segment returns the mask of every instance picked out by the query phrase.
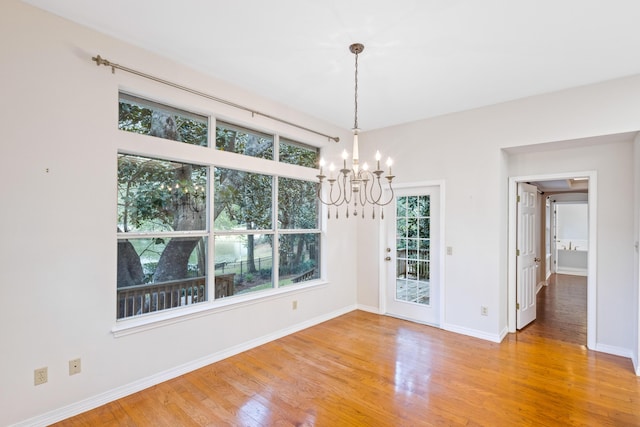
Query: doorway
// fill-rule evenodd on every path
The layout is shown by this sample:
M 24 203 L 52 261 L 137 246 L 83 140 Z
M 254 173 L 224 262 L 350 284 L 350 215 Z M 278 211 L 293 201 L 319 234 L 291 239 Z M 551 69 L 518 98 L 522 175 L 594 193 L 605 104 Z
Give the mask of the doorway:
M 444 228 L 441 220 L 444 216 L 442 199 L 444 190 L 442 183 L 431 184 L 427 183 L 404 186 L 395 190 L 395 197 L 389 209 L 385 209 L 384 229 L 385 270 L 381 276 L 381 304 L 384 314 L 434 326 L 440 326 L 443 312 L 442 307 L 443 260 L 442 245 Z
M 589 222 L 588 227 L 589 234 L 587 268 L 587 346 L 595 349 L 596 337 L 596 244 L 597 214 L 596 171 L 591 171 L 583 172 L 559 174 L 509 177 L 509 225 L 508 234 L 509 238 L 508 247 L 509 254 L 508 261 L 508 332 L 515 332 L 519 328 L 517 324 L 518 316 L 518 282 L 517 278 L 518 254 L 518 213 L 517 198 L 518 184 L 528 182 L 573 180 L 577 178 L 587 178 L 586 185 L 589 196 L 588 211 Z M 546 245 L 540 245 L 543 249 Z

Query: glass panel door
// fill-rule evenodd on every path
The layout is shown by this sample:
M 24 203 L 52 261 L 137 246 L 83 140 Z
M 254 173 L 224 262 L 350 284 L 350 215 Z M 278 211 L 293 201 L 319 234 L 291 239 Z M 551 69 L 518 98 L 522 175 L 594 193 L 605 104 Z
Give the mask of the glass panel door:
M 397 191 L 393 211 L 385 220 L 387 232 L 387 267 L 385 297 L 385 308 L 386 314 L 428 324 L 440 325 L 440 305 L 439 292 L 440 282 L 440 221 L 440 185 L 401 189 Z

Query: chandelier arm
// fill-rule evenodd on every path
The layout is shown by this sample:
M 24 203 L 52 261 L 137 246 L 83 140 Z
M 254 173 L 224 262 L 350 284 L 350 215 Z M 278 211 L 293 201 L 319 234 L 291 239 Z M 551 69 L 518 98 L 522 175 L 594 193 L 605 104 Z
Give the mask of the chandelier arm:
M 391 180 L 390 179 L 388 184 L 389 186 L 390 196 L 388 200 L 384 203 L 380 204 L 377 204 L 382 207 L 383 206 L 389 205 L 393 200 L 395 195 L 394 190 L 392 186 Z
M 332 184 L 330 188 L 329 199 L 331 205 L 336 206 L 341 206 L 344 202 L 344 192 L 343 185 L 340 184 L 340 180 L 337 179 L 335 183 L 335 188 L 337 188 L 338 192 L 337 197 L 333 198 L 334 190 L 334 184 Z
M 349 185 L 347 185 L 347 179 L 351 174 L 345 169 L 342 171 L 343 175 L 343 200 L 340 204 L 340 205 L 344 203 L 348 205 L 349 204 L 350 204 L 353 196 L 353 192 L 351 187 L 351 183 L 349 181 Z
M 373 182 L 367 194 L 367 201 L 373 205 L 378 206 L 385 206 L 389 204 L 393 200 L 394 196 L 394 191 L 392 185 L 391 178 L 387 177 L 389 189 L 391 193 L 389 199 L 385 202 L 381 202 L 384 192 L 383 187 L 381 181 L 381 176 L 378 174 L 376 174 L 375 180 L 377 184 L 378 191 L 374 191 L 376 186 Z
M 370 189 L 368 189 L 369 182 L 372 182 L 373 176 L 368 170 L 363 173 L 364 178 L 362 179 L 363 185 L 360 198 L 361 198 L 361 203 L 363 207 L 368 203 L 375 205 L 373 198 L 370 194 Z M 363 200 L 364 197 L 364 202 Z
M 371 175 L 372 179 L 371 181 L 372 183 L 368 193 L 368 195 L 371 204 L 375 205 L 379 205 L 379 202 L 382 196 L 382 191 L 383 193 L 382 186 L 380 181 L 380 177 L 377 173 L 375 177 L 373 173 Z M 377 190 L 374 195 L 375 186 Z
M 318 184 L 317 182 L 317 192 L 316 190 L 317 197 L 320 202 L 325 205 L 329 206 L 333 205 L 328 201 L 325 201 L 322 197 L 323 182 L 319 182 Z
M 360 200 L 360 205 L 362 206 L 363 210 L 367 203 L 370 203 L 367 196 L 367 188 L 369 180 L 368 178 L 364 178 L 366 179 L 361 179 L 362 185 L 359 198 Z

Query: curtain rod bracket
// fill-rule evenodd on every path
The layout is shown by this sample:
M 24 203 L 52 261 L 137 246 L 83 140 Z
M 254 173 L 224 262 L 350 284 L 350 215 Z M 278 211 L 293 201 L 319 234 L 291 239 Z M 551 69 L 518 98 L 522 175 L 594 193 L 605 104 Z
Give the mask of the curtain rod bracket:
M 98 66 L 103 65 L 111 68 L 112 74 L 115 74 L 115 68 L 151 80 L 191 93 L 235 108 L 250 112 L 253 118 L 257 115 L 300 129 L 320 136 L 323 136 L 338 143 L 340 137 L 334 137 L 288 121 L 268 114 L 259 112 L 245 106 L 213 96 L 203 92 L 144 73 L 112 62 L 102 57 L 99 54 L 91 58 Z

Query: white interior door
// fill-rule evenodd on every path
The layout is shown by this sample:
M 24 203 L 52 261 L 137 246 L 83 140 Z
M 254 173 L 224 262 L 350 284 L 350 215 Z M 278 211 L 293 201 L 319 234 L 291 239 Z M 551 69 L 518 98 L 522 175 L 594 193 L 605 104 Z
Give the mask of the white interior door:
M 519 330 L 536 319 L 536 263 L 535 232 L 537 189 L 534 185 L 523 183 L 518 183 L 517 224 L 517 230 L 516 269 L 517 273 L 516 282 L 516 310 L 517 327 Z
M 397 190 L 391 215 L 387 215 L 387 261 L 386 314 L 428 324 L 439 325 L 440 307 L 440 186 L 430 186 L 418 188 Z

